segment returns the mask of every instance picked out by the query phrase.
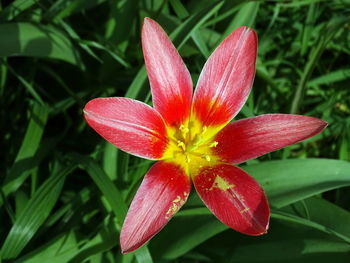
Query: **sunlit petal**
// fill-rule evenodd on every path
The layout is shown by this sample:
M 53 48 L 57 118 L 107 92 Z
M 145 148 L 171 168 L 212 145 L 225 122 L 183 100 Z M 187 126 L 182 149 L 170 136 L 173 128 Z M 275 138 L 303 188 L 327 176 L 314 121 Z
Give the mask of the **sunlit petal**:
M 218 133 L 215 139 L 220 147 L 213 148 L 213 152 L 226 162 L 235 163 L 240 163 L 267 153 L 301 141 L 320 133 L 328 124 L 321 120 L 316 118 L 298 115 L 284 114 L 267 114 L 256 117 L 241 120 L 233 122 L 228 125 Z
M 239 168 L 228 164 L 219 164 L 214 166 L 208 166 L 201 169 L 198 174 L 194 175 L 194 185 L 200 197 L 206 205 L 220 221 L 239 232 L 250 235 L 260 235 L 266 233 L 269 225 L 269 206 L 265 195 L 262 189 L 256 181 L 248 174 Z
M 257 36 L 254 30 L 247 27 L 240 27 L 228 36 L 216 49 L 205 64 L 200 76 L 198 82 L 194 97 L 193 108 L 194 115 L 203 123 L 203 126 L 220 125 L 227 123 L 238 113 L 246 101 L 252 86 L 255 74 L 255 67 L 257 52 Z
M 191 76 L 176 49 L 162 28 L 154 21 L 148 18 L 145 18 L 142 30 L 142 45 L 145 62 L 151 87 L 154 108 L 161 114 L 168 124 L 172 126 L 178 124 L 182 124 L 189 116 L 192 97 L 192 83 Z
M 156 162 L 146 175 L 133 200 L 121 231 L 120 242 L 123 254 L 133 251 L 141 246 L 162 229 L 186 201 L 191 188 L 191 182 L 189 177 L 185 174 L 184 170 L 174 163 L 164 162 Z
M 166 131 L 164 122 L 159 114 L 149 106 L 141 102 L 126 98 L 113 97 L 109 98 L 99 98 L 89 101 L 84 109 L 84 116 L 89 125 L 104 138 L 108 141 L 124 151 L 140 157 L 151 159 L 157 159 L 161 157 L 167 145 Z

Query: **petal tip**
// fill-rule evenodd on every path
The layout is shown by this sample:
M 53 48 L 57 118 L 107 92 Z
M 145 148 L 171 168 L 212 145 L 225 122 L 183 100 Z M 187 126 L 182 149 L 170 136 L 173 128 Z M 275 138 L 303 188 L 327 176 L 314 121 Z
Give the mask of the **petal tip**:
M 149 27 L 159 26 L 158 25 L 158 23 L 152 19 L 148 17 L 144 17 L 143 23 L 142 30 L 143 31 Z
M 259 236 L 267 234 L 269 229 L 269 219 L 268 217 L 265 227 L 261 228 L 260 231 L 254 232 L 256 233 L 248 234 L 254 236 Z
M 143 24 L 144 25 L 151 22 L 152 21 L 154 21 L 152 19 L 148 17 L 144 17 Z
M 132 252 L 138 248 L 140 247 L 138 245 L 128 246 L 123 244 L 122 240 L 120 240 L 121 255 L 122 254 L 124 255 Z
M 320 127 L 321 125 L 322 130 L 326 128 L 329 124 L 329 123 L 323 120 L 319 120 L 321 121 Z
M 234 32 L 233 30 L 232 34 L 234 33 L 241 32 L 241 34 L 245 34 L 250 35 L 248 34 L 253 35 L 257 40 L 257 35 L 256 31 L 252 28 L 247 26 L 242 26 L 238 27 Z
M 145 244 L 148 240 L 138 241 L 129 236 L 125 233 L 125 229 L 123 225 L 120 236 L 120 245 L 121 253 L 123 254 L 127 254 L 132 252 L 136 250 Z
M 250 27 L 244 25 L 239 27 L 235 30 L 237 30 L 239 29 L 249 32 L 254 32 L 255 34 L 255 30 Z
M 312 124 L 310 125 L 314 125 L 315 130 L 315 134 L 313 135 L 315 135 L 321 132 L 329 125 L 328 122 L 325 121 L 317 118 L 312 117 L 308 117 L 314 119 L 312 120 Z

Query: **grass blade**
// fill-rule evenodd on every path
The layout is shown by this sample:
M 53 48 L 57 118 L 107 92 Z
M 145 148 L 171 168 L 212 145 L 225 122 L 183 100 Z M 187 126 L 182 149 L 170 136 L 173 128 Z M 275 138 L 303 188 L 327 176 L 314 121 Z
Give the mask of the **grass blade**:
M 74 169 L 74 165 L 71 165 L 61 168 L 44 182 L 29 201 L 26 206 L 16 220 L 5 240 L 2 248 L 1 259 L 11 259 L 16 258 L 30 241 L 49 215 L 57 201 L 61 192 L 65 179 L 66 175 L 70 173 Z

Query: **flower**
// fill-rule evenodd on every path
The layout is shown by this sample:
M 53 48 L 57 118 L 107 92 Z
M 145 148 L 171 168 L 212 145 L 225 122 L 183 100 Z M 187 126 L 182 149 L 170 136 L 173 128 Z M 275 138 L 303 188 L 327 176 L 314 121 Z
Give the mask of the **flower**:
M 207 61 L 200 75 L 195 92 L 192 97 L 193 90 L 191 76 L 177 51 L 162 28 L 154 21 L 149 18 L 145 18 L 142 30 L 142 46 L 153 98 L 153 108 L 141 102 L 127 98 L 117 97 L 92 99 L 84 108 L 84 115 L 87 123 L 105 139 L 124 151 L 137 156 L 157 161 L 147 173 L 132 202 L 121 231 L 120 244 L 123 253 L 128 253 L 140 247 L 162 229 L 187 200 L 193 183 L 198 194 L 205 204 L 220 221 L 239 232 L 250 235 L 260 235 L 266 233 L 269 223 L 269 208 L 266 196 L 258 183 L 243 170 L 234 165 L 306 139 L 322 131 L 327 126 L 326 122 L 312 117 L 284 114 L 267 114 L 230 123 L 243 106 L 250 92 L 254 78 L 257 52 L 257 34 L 249 27 L 241 27 L 234 31 L 220 44 Z

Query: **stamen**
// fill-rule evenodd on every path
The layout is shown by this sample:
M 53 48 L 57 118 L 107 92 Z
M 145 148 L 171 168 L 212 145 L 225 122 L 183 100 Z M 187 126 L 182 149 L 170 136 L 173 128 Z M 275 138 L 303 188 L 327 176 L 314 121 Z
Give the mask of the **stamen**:
M 215 141 L 210 144 L 209 145 L 210 148 L 215 147 L 219 144 L 217 143 L 219 142 Z
M 181 124 L 179 128 L 183 135 L 188 133 L 189 132 L 189 128 L 185 127 L 182 123 L 182 126 Z
M 204 126 L 202 129 L 202 133 L 200 134 L 205 134 L 207 131 L 207 126 Z
M 191 161 L 189 155 L 190 154 L 186 154 L 186 162 L 188 163 Z
M 204 155 L 204 157 L 206 160 L 206 161 L 210 162 L 211 160 L 210 156 L 208 155 Z
M 177 142 L 177 146 L 182 148 L 184 152 L 185 150 L 186 152 L 186 146 L 184 142 L 179 140 Z

